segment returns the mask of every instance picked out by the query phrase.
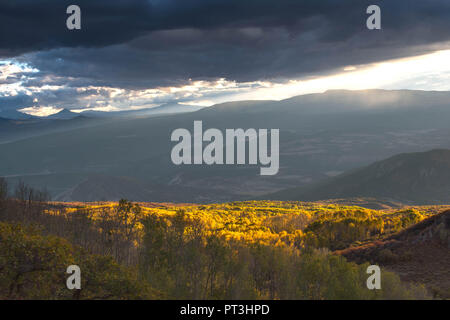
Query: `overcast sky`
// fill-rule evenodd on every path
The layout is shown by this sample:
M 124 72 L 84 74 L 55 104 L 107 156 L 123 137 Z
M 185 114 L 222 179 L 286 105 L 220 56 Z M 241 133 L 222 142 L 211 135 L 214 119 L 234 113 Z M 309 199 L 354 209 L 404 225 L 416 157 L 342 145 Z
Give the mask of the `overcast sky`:
M 58 0 L 0 0 L 0 110 L 19 109 L 38 114 L 51 113 L 63 108 L 79 111 L 84 109 L 113 110 L 148 107 L 173 102 L 203 105 L 238 99 L 281 99 L 300 94 L 338 88 L 349 89 L 379 88 L 398 89 L 450 90 L 450 1 L 446 0 L 322 0 L 318 1 L 298 0 Z M 66 8 L 71 4 L 80 5 L 82 13 L 82 30 L 70 31 L 66 29 Z M 371 4 L 380 5 L 382 12 L 382 30 L 367 30 L 366 25 L 366 9 Z

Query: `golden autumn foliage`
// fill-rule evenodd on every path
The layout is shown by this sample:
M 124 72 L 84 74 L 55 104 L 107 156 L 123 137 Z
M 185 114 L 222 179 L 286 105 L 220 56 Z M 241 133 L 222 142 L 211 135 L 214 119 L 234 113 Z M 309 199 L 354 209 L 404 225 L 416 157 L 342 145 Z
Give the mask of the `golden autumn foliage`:
M 121 216 L 123 204 L 110 203 L 84 206 L 80 208 L 68 207 L 62 213 L 49 209 L 48 214 L 88 214 L 90 220 L 104 232 L 118 232 L 123 229 L 124 237 L 136 235 L 139 239 L 142 235 L 142 220 L 149 216 L 156 216 L 166 220 L 169 225 L 173 217 L 181 210 L 187 220 L 202 222 L 204 234 L 214 234 L 225 239 L 270 245 L 283 245 L 300 247 L 309 246 L 321 248 L 325 247 L 333 250 L 347 247 L 353 243 L 376 239 L 388 234 L 393 233 L 418 222 L 430 215 L 426 210 L 406 209 L 390 212 L 368 209 L 355 206 L 327 205 L 315 203 L 266 201 L 249 201 L 220 204 L 175 206 L 148 206 L 144 203 L 128 209 L 128 216 Z M 109 231 L 106 225 L 108 221 L 110 225 L 119 224 L 123 227 Z
M 371 291 L 366 288 L 366 266 L 347 262 L 344 257 L 332 255 L 331 251 L 381 238 L 422 220 L 434 211 L 427 208 L 412 208 L 388 211 L 372 210 L 360 207 L 318 203 L 262 201 L 252 201 L 202 205 L 180 205 L 145 203 L 132 203 L 123 199 L 118 203 L 27 203 L 10 200 L 3 203 L 0 212 L 0 220 L 8 222 L 0 224 L 0 270 L 0 297 L 14 299 L 137 299 L 141 298 L 206 299 L 396 299 L 423 298 L 427 296 L 423 288 L 403 284 L 395 274 L 383 271 L 385 286 L 380 292 Z M 83 271 L 83 289 L 76 293 L 65 289 L 65 268 L 71 264 L 79 265 Z

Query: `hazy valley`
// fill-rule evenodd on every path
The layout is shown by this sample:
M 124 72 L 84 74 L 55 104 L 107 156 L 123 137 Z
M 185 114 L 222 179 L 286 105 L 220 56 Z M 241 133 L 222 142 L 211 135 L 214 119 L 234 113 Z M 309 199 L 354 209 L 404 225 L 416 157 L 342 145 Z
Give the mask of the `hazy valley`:
M 447 120 L 450 116 L 448 105 L 450 93 L 440 92 L 367 90 L 369 91 L 329 91 L 325 93 L 301 96 L 281 101 L 256 101 L 227 103 L 184 114 L 149 116 L 73 119 L 56 121 L 83 121 L 83 127 L 72 129 L 67 125 L 56 133 L 48 133 L 0 145 L 3 158 L 0 164 L 0 176 L 4 176 L 13 182 L 22 180 L 36 187 L 47 187 L 54 199 L 83 201 L 96 199 L 105 200 L 117 200 L 123 197 L 139 201 L 168 201 L 161 189 L 171 193 L 172 201 L 185 202 L 186 195 L 194 202 L 224 201 L 257 198 L 288 188 L 311 186 L 356 169 L 401 153 L 450 148 L 450 130 Z M 231 128 L 280 128 L 280 172 L 274 177 L 260 177 L 256 166 L 174 166 L 170 160 L 170 133 L 177 128 L 191 128 L 194 120 L 202 120 L 205 127 L 222 129 Z M 392 199 L 410 201 L 401 194 L 390 194 Z M 381 196 L 369 188 L 364 196 Z M 346 196 L 359 196 L 350 192 Z M 440 196 L 439 200 L 445 200 L 445 196 Z

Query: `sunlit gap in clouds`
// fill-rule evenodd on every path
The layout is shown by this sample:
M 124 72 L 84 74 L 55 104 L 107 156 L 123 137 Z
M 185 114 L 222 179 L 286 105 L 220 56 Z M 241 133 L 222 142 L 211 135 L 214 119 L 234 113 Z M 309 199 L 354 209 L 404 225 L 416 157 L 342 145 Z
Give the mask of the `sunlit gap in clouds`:
M 284 84 L 273 84 L 269 87 L 259 89 L 232 97 L 232 100 L 260 99 L 281 100 L 297 95 L 323 92 L 327 90 L 340 89 L 356 90 L 373 89 L 387 89 L 392 90 L 401 89 L 434 91 L 432 90 L 443 91 L 450 90 L 450 49 L 420 56 L 395 60 L 386 61 L 369 65 L 355 66 L 347 66 L 338 74 L 310 79 L 304 79 L 292 80 Z
M 16 96 L 23 88 L 22 84 L 24 79 L 31 74 L 39 72 L 37 69 L 32 67 L 25 63 L 18 62 L 14 60 L 0 60 L 0 97 L 5 97 Z M 25 91 L 25 94 L 30 94 L 31 96 L 31 91 Z

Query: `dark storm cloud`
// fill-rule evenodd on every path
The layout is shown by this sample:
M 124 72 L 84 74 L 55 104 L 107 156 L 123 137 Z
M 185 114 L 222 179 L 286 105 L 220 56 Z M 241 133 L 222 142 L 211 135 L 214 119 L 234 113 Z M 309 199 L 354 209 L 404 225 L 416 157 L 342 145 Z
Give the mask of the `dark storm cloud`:
M 97 47 L 125 42 L 136 37 L 153 31 L 190 28 L 203 29 L 212 29 L 226 26 L 230 27 L 263 26 L 269 27 L 280 26 L 289 28 L 302 27 L 302 19 L 318 15 L 326 16 L 331 20 L 341 15 L 353 12 L 356 6 L 361 9 L 361 1 L 349 0 L 344 5 L 342 0 L 301 1 L 297 0 L 155 0 L 81 0 L 75 1 L 57 0 L 3 0 L 0 4 L 0 40 L 3 55 L 15 55 L 20 53 L 66 46 L 72 47 L 76 46 Z M 77 4 L 82 8 L 82 31 L 73 32 L 66 29 L 65 24 L 67 16 L 65 12 L 67 7 L 72 4 Z
M 125 41 L 145 31 L 140 24 L 148 18 L 149 2 L 140 0 L 100 1 L 75 1 L 82 8 L 83 30 L 76 32 L 70 32 L 66 27 L 66 8 L 75 2 L 63 0 L 1 0 L 0 5 L 0 55 L 7 56 L 13 56 L 25 52 L 42 50 L 60 47 L 91 46 L 102 46 Z
M 347 39 L 356 33 L 361 32 L 365 25 L 365 9 L 375 1 L 361 0 L 322 0 L 318 1 L 300 0 L 113 0 L 69 0 L 17 0 L 13 1 L 1 0 L 0 5 L 0 44 L 3 55 L 15 55 L 19 53 L 67 46 L 72 47 L 79 46 L 98 47 L 126 42 L 139 36 L 158 30 L 193 29 L 208 30 L 226 27 L 242 28 L 247 27 L 283 27 L 293 34 L 313 30 L 320 25 L 309 23 L 311 18 L 320 17 L 326 28 L 321 35 L 322 40 L 338 41 Z M 427 25 L 431 38 L 422 41 L 437 40 L 447 36 L 450 4 L 447 0 L 396 0 L 392 1 L 382 0 L 377 2 L 383 9 L 383 16 L 386 28 L 396 29 L 399 33 L 409 30 L 419 24 Z M 73 32 L 66 29 L 65 22 L 67 17 L 65 10 L 71 4 L 78 4 L 82 10 L 82 30 Z
M 183 85 L 191 79 L 211 79 L 224 78 L 237 81 L 282 80 L 309 74 L 325 73 L 346 65 L 361 64 L 420 54 L 445 47 L 450 38 L 450 0 L 369 0 L 188 0 L 80 0 L 74 1 L 0 0 L 0 56 L 13 57 L 40 70 L 33 77 L 22 80 L 25 87 L 49 85 L 70 87 L 105 86 L 133 89 Z M 82 11 L 82 31 L 68 31 L 65 26 L 66 9 L 69 4 L 78 4 Z M 378 4 L 382 9 L 382 31 L 369 31 L 366 27 L 366 8 L 371 4 Z M 47 99 L 57 103 L 58 93 L 54 92 Z

